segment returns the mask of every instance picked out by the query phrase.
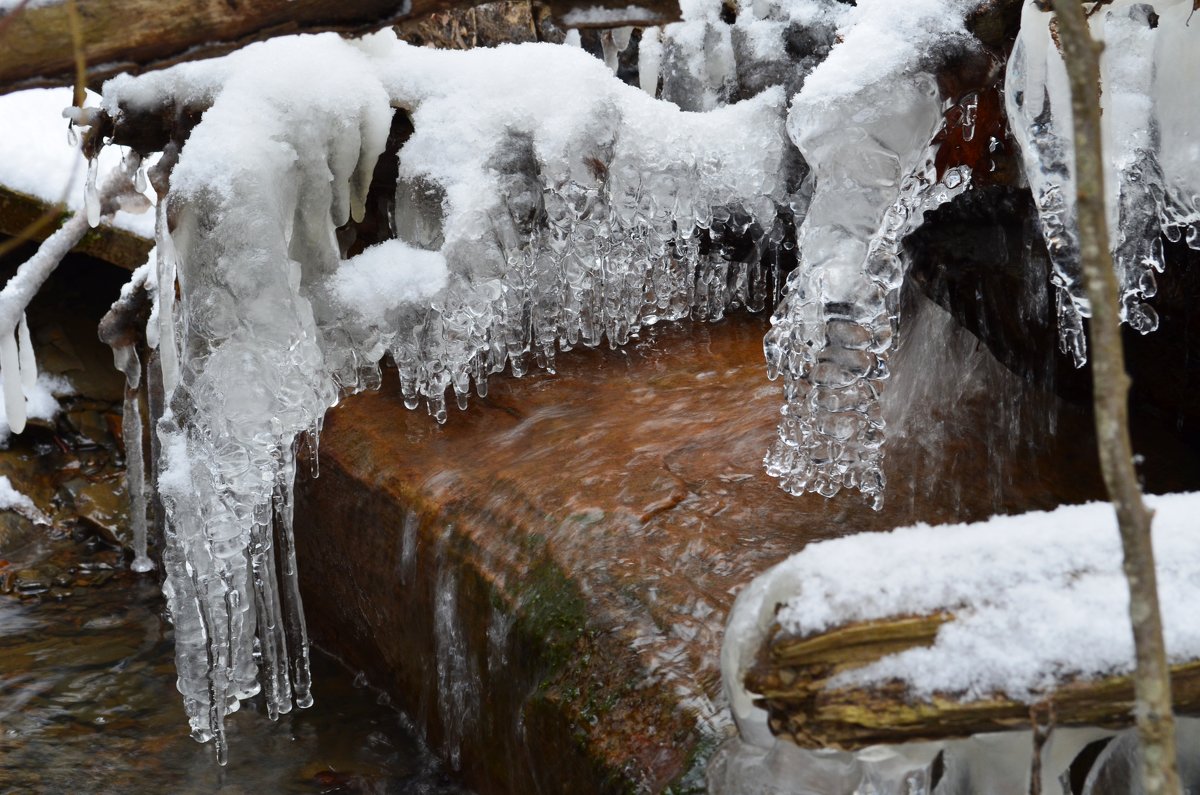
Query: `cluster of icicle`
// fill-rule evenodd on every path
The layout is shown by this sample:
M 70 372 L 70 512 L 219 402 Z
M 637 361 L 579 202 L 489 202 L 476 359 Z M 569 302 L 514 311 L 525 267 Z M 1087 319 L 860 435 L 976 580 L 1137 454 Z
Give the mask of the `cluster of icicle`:
M 654 40 L 665 58 L 664 95 L 674 93 L 703 106 L 736 89 L 770 80 L 779 66 L 768 56 L 806 42 L 810 49 L 797 56 L 785 81 L 796 92 L 788 116 L 788 134 L 809 168 L 811 197 L 797 232 L 800 264 L 788 279 L 785 298 L 777 307 L 763 345 L 770 379 L 784 375 L 785 402 L 776 440 L 765 458 L 766 468 L 790 494 L 814 492 L 831 497 L 844 488 L 856 488 L 877 507 L 882 505 L 885 483 L 882 463 L 885 432 L 879 397 L 898 326 L 899 292 L 906 268 L 901 244 L 904 236 L 922 223 L 924 213 L 967 189 L 970 169 L 957 168 L 939 176 L 930 144 L 945 110 L 929 65 L 970 44 L 963 19 L 976 4 L 965 0 L 938 0 L 902 5 L 866 2 L 854 8 L 838 3 L 749 4 L 731 24 L 721 21 L 719 6 L 690 11 L 695 18 L 667 28 Z M 702 51 L 706 69 L 693 64 Z
M 1111 248 L 1118 277 L 1121 319 L 1143 334 L 1158 328 L 1158 313 L 1146 302 L 1157 292 L 1156 275 L 1164 269 L 1162 235 L 1200 249 L 1200 100 L 1193 77 L 1200 68 L 1200 37 L 1190 24 L 1194 6 L 1184 0 L 1169 0 L 1150 3 L 1124 1 L 1101 7 L 1091 17 L 1092 35 L 1105 44 L 1101 57 L 1102 134 L 1106 155 L 1106 195 Z M 1081 367 L 1088 358 L 1082 322 L 1091 312 L 1083 287 L 1075 210 L 1074 147 L 1070 91 L 1063 60 L 1050 29 L 1050 16 L 1028 4 L 1006 75 L 1006 102 L 1011 128 L 1023 152 L 1026 174 L 1038 209 L 1044 238 L 1051 257 L 1061 348 Z
M 519 377 L 532 363 L 553 372 L 556 354 L 576 346 L 623 345 L 645 325 L 688 317 L 715 322 L 730 308 L 745 306 L 757 312 L 778 300 L 790 238 L 791 212 L 785 187 L 785 141 L 779 121 L 782 95 L 776 93 L 747 104 L 729 117 L 731 129 L 744 121 L 759 127 L 745 139 L 765 144 L 762 149 L 712 155 L 679 145 L 675 152 L 651 151 L 639 132 L 619 122 L 600 141 L 581 142 L 581 148 L 557 162 L 539 149 L 532 133 L 508 129 L 489 163 L 503 199 L 489 210 L 468 244 L 444 245 L 451 286 L 438 295 L 415 325 L 394 327 L 386 334 L 386 348 L 397 365 L 406 405 L 414 409 L 422 398 L 439 423 L 446 420 L 445 395 L 451 388 L 464 409 L 472 383 L 480 396 L 486 395 L 488 375 L 508 368 Z M 448 233 L 440 228 L 441 206 L 417 199 L 423 190 L 402 179 L 394 219 L 399 229 L 425 230 L 410 243 L 429 246 Z M 401 152 L 401 170 L 410 171 Z M 454 134 L 443 127 L 437 135 Z
M 575 48 L 546 45 L 460 53 L 413 49 L 385 33 L 353 43 L 331 35 L 270 41 L 211 64 L 191 64 L 137 78 L 119 78 L 105 89 L 110 111 L 137 110 L 172 101 L 203 103 L 208 109 L 180 152 L 163 157 L 171 185 L 158 204 L 157 257 L 146 285 L 158 286 L 149 337 L 165 401 L 155 418 L 155 484 L 165 512 L 164 589 L 175 630 L 178 683 L 196 740 L 215 740 L 218 759 L 226 759 L 224 718 L 261 689 L 271 716 L 310 704 L 307 644 L 293 549 L 292 504 L 298 438 L 316 441 L 324 413 L 344 393 L 378 385 L 380 360 L 389 353 L 399 369 L 404 398 L 444 421 L 447 388 L 463 403 L 471 386 L 483 394 L 490 374 L 507 367 L 520 376 L 531 360 L 552 369 L 555 353 L 575 345 L 622 344 L 647 324 L 688 316 L 717 320 L 731 306 L 762 308 L 777 301 L 793 212 L 788 169 L 797 169 L 784 128 L 784 95 L 779 89 L 709 114 L 688 114 L 615 80 L 603 64 Z M 417 130 L 402 148 L 392 225 L 398 237 L 345 260 L 336 229 L 362 217 L 371 175 L 386 142 L 394 106 L 405 106 Z M 119 358 L 133 385 L 141 374 L 129 350 Z

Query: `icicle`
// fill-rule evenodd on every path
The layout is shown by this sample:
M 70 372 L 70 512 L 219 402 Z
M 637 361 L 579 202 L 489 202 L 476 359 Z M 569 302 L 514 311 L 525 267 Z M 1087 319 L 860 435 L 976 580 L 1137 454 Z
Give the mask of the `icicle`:
M 1154 5 L 1160 16 L 1155 33 L 1159 45 L 1155 54 L 1156 77 L 1152 100 L 1155 122 L 1161 138 L 1159 157 L 1166 188 L 1161 214 L 1162 230 L 1171 241 L 1184 240 L 1192 249 L 1200 249 L 1200 158 L 1197 154 L 1196 130 L 1200 128 L 1200 84 L 1193 77 L 1200 72 L 1200 49 L 1196 41 L 1196 27 L 1200 20 L 1195 17 L 1193 5 L 1182 0 Z
M 97 179 L 99 163 L 99 157 L 94 157 L 89 161 L 85 187 L 85 207 L 88 226 L 94 228 L 99 224 L 101 211 L 100 202 L 97 186 Z
M 614 74 L 618 71 L 619 65 L 619 56 L 622 49 L 617 46 L 614 39 L 612 30 L 606 30 L 601 33 L 601 40 L 603 59 L 606 65 Z
M 1120 288 L 1120 318 L 1143 335 L 1158 328 L 1157 312 L 1142 300 L 1156 295 L 1155 273 L 1164 269 L 1163 250 L 1160 236 L 1159 207 L 1165 192 L 1159 161 L 1159 135 L 1154 119 L 1153 101 L 1156 72 L 1153 55 L 1158 39 L 1152 20 L 1153 8 L 1143 3 L 1103 12 L 1101 22 L 1104 44 L 1101 71 L 1104 138 L 1110 243 Z
M 639 58 L 639 84 L 643 91 L 652 96 L 657 95 L 662 55 L 662 45 L 660 37 L 660 29 L 656 27 L 644 29 L 639 44 L 638 54 Z
M 139 388 L 142 380 L 142 366 L 135 347 L 131 344 L 114 347 L 114 358 L 117 369 L 125 374 L 126 381 L 122 423 L 122 435 L 126 458 L 126 475 L 129 495 L 134 557 L 131 567 L 133 571 L 141 573 L 153 570 L 154 566 L 147 554 L 147 508 L 143 435 L 145 429 L 141 413 Z
M 1052 40 L 1049 28 L 1050 15 L 1038 10 L 1034 4 L 1027 4 L 1023 11 L 1021 29 L 1007 66 L 1005 96 L 1011 130 L 1022 151 L 1026 175 L 1037 206 L 1044 240 L 1050 255 L 1053 270 L 1051 279 L 1057 310 L 1060 347 L 1079 368 L 1085 363 L 1087 355 L 1082 319 L 1091 315 L 1081 280 L 1078 237 L 1075 210 L 1074 155 L 1069 87 L 1062 58 Z
M 616 28 L 611 29 L 613 41 L 619 54 L 626 51 L 632 39 L 633 27 L 627 26 Z
M 26 314 L 22 312 L 17 328 L 21 382 L 23 388 L 27 391 L 35 387 L 38 375 L 36 359 L 27 322 Z
M 4 398 L 8 424 L 13 433 L 20 433 L 24 430 L 26 418 L 25 396 L 22 385 L 17 342 L 15 336 L 11 333 L 0 334 L 0 377 L 3 381 Z
M 165 394 L 172 394 L 179 380 L 178 345 L 176 339 L 174 316 L 176 273 L 176 255 L 167 220 L 167 200 L 161 198 L 156 209 L 156 256 L 157 282 L 156 302 L 158 323 L 157 336 L 163 387 Z
M 293 498 L 296 464 L 294 448 L 285 449 L 274 495 L 275 527 L 283 576 L 283 594 L 284 616 L 288 646 L 292 652 L 292 685 L 297 706 L 305 709 L 313 704 L 311 692 L 311 674 L 309 658 L 309 644 L 300 591 L 293 530 L 294 512 L 294 502 Z
M 323 424 L 323 417 L 314 422 L 313 426 L 307 431 L 304 437 L 310 468 L 310 476 L 314 479 L 318 479 L 320 475 L 319 458 L 319 448 L 320 436 Z

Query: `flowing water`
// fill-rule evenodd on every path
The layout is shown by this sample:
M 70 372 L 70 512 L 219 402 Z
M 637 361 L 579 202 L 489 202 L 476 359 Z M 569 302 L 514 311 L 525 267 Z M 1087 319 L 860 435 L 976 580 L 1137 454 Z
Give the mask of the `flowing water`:
M 0 596 L 0 793 L 401 793 L 447 795 L 467 792 L 448 780 L 403 715 L 326 653 L 313 650 L 316 708 L 293 711 L 272 724 L 264 715 L 260 698 L 250 700 L 228 723 L 233 748 L 227 768 L 215 765 L 211 746 L 197 744 L 187 736 L 185 716 L 174 683 L 172 630 L 162 616 L 164 602 L 156 579 L 116 570 L 104 585 L 79 588 L 60 600 Z M 75 567 L 85 570 L 92 564 L 108 565 L 87 554 Z
M 193 742 L 176 687 L 173 628 L 166 618 L 159 571 L 138 575 L 128 570 L 129 557 L 118 546 L 130 542 L 127 502 L 124 492 L 120 377 L 111 366 L 112 357 L 96 337 L 97 322 L 117 294 L 126 275 L 99 262 L 70 257 L 30 312 L 44 369 L 68 376 L 77 394 L 61 400 L 64 412 L 56 421 L 41 421 L 0 446 L 0 474 L 31 498 L 49 524 L 40 524 L 14 511 L 0 510 L 0 794 L 61 793 L 397 793 L 403 795 L 464 795 L 468 792 L 448 778 L 404 715 L 331 655 L 313 649 L 315 707 L 268 720 L 261 696 L 248 700 L 227 723 L 232 746 L 226 768 L 216 765 L 212 746 Z

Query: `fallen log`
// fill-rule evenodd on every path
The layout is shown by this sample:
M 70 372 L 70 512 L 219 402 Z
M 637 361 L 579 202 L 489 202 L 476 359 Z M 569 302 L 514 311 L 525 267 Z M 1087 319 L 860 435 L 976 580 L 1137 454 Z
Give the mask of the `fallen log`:
M 252 42 L 281 35 L 332 31 L 358 35 L 454 8 L 468 8 L 481 4 L 476 0 L 262 0 L 247 4 L 229 0 L 77 0 L 89 86 L 98 87 L 105 80 L 121 72 L 135 73 L 229 52 Z M 75 64 L 68 3 L 63 2 L 15 9 L 0 17 L 0 94 L 27 88 L 68 85 L 74 82 Z M 635 24 L 664 24 L 680 17 L 675 0 L 643 0 L 635 7 L 618 0 L 556 0 L 551 12 L 561 16 L 576 10 L 581 20 L 603 19 L 606 25 Z M 628 8 L 637 12 L 630 18 Z
M 939 628 L 954 618 L 949 613 L 929 616 L 905 616 L 847 624 L 812 636 L 796 637 L 774 626 L 746 678 L 747 689 L 760 696 L 759 705 L 768 711 L 770 731 L 803 747 L 854 750 L 873 745 L 953 739 L 979 733 L 1031 728 L 1036 714 L 1040 725 L 1050 713 L 1055 726 L 1094 726 L 1118 729 L 1133 725 L 1134 690 L 1130 675 L 1065 682 L 1035 706 L 1000 696 L 973 700 L 937 695 L 925 701 L 914 698 L 903 683 L 893 682 L 874 687 L 829 687 L 830 681 L 837 675 L 907 649 L 932 645 Z M 1200 660 L 1171 668 L 1176 710 L 1182 714 L 1200 714 Z
M 145 262 L 153 242 L 134 233 L 105 224 L 101 225 L 87 232 L 73 251 L 89 255 L 129 270 L 134 270 Z M 0 185 L 0 234 L 15 237 L 26 232 L 46 213 L 53 209 L 53 205 L 35 197 Z M 72 213 L 64 210 L 52 222 L 43 225 L 29 236 L 32 241 L 40 242 L 57 230 Z

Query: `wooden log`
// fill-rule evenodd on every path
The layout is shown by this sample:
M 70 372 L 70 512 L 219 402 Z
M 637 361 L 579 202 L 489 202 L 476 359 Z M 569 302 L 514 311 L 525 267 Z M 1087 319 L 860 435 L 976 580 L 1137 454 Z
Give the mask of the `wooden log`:
M 236 0 L 77 0 L 89 85 L 97 88 L 104 80 L 121 72 L 138 73 L 190 60 L 224 54 L 252 42 L 281 35 L 327 31 L 361 34 L 454 8 L 468 8 L 479 4 L 478 0 L 257 0 L 248 3 Z M 68 85 L 74 81 L 75 65 L 68 5 L 63 3 L 25 7 L 0 17 L 0 93 L 28 88 Z M 637 15 L 643 24 L 661 24 L 679 18 L 676 0 L 639 0 Z M 625 0 L 556 0 L 551 10 L 560 16 L 574 9 L 627 8 Z
M 945 740 L 979 733 L 1031 728 L 1031 705 L 1000 696 L 970 701 L 938 694 L 927 700 L 916 700 L 901 682 L 891 682 L 875 687 L 829 688 L 830 679 L 843 672 L 858 668 L 905 649 L 932 645 L 939 628 L 954 617 L 950 614 L 907 616 L 849 624 L 807 637 L 787 635 L 776 625 L 746 678 L 747 688 L 761 696 L 759 704 L 768 711 L 770 730 L 804 747 L 853 750 L 876 744 Z M 1113 676 L 1098 679 L 1066 681 L 1035 706 L 1039 715 L 1053 714 L 1055 726 L 1097 726 L 1116 729 L 1133 725 L 1134 688 L 1130 676 Z M 1177 711 L 1184 714 L 1200 714 L 1200 660 L 1172 667 L 1172 679 Z
M 474 0 L 260 0 L 251 3 L 232 0 L 77 0 L 90 85 L 95 86 L 121 71 L 134 73 L 197 58 L 223 54 L 251 42 L 280 35 L 331 30 L 362 34 L 407 19 L 450 8 L 475 5 Z M 24 88 L 71 84 L 75 72 L 67 3 L 62 2 L 15 11 L 11 19 L 0 18 L 5 25 L 0 40 L 0 93 Z
M 87 233 L 73 251 L 86 254 L 132 271 L 145 262 L 154 242 L 134 233 L 105 224 L 101 225 Z M 54 205 L 24 193 L 0 185 L 0 234 L 12 237 L 22 233 L 46 213 Z M 55 231 L 71 214 L 64 211 L 59 217 L 33 234 L 31 240 L 42 241 Z

